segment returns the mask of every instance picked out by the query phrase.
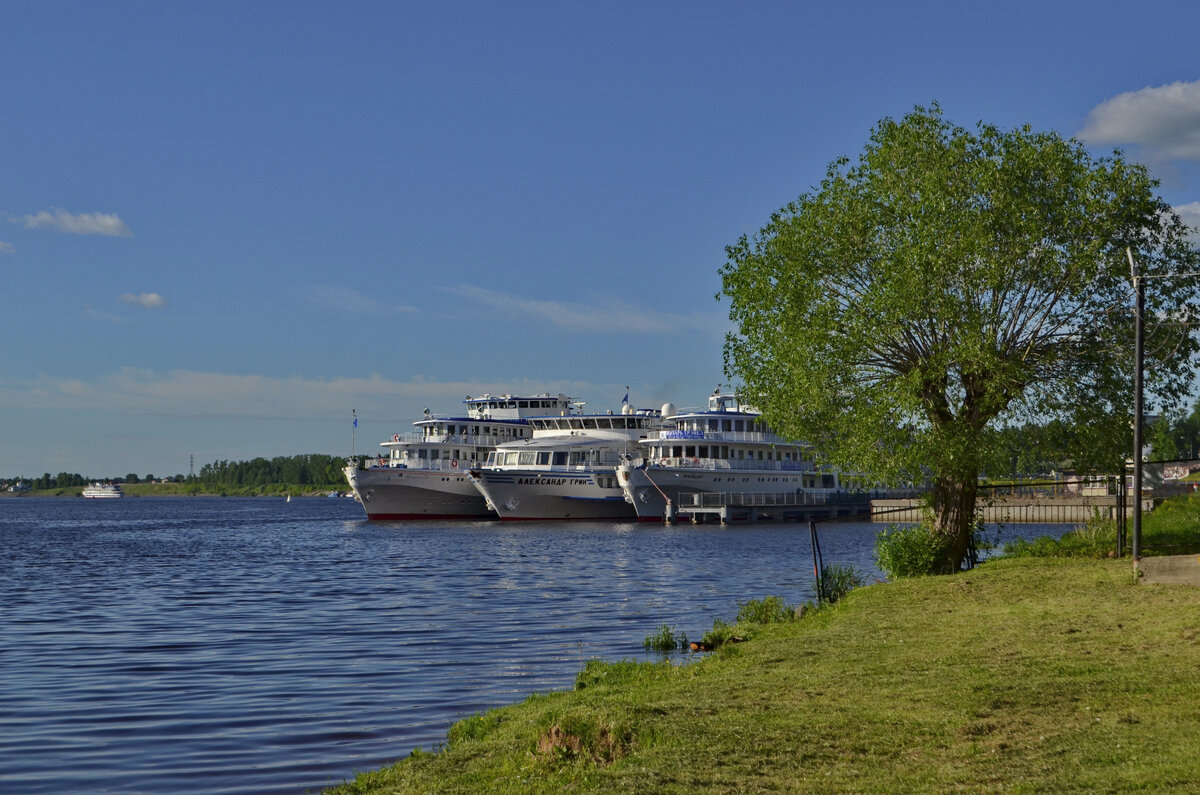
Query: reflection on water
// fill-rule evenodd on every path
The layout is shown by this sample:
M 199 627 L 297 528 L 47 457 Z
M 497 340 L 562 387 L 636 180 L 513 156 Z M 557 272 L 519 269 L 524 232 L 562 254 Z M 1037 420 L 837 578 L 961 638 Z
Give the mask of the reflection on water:
M 713 526 L 568 523 L 367 523 L 350 499 L 126 499 L 115 501 L 0 499 L 0 774 L 0 791 L 296 792 L 328 785 L 443 741 L 451 721 L 541 690 L 569 688 L 584 658 L 643 658 L 643 639 L 665 623 L 698 637 L 718 617 L 733 618 L 738 601 L 775 594 L 797 603 L 812 596 L 811 543 L 806 525 Z M 871 549 L 877 525 L 852 523 L 821 526 L 823 556 L 876 578 Z

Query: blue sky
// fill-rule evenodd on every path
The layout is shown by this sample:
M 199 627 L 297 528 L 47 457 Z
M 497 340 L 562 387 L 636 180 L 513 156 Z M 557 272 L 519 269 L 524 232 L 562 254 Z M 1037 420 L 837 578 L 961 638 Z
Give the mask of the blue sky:
M 934 101 L 959 125 L 1031 126 L 1081 138 L 1100 155 L 1118 146 L 1153 170 L 1164 198 L 1200 225 L 1200 7 L 1193 2 L 1089 3 L 509 2 L 49 2 L 0 4 L 0 336 L 0 476 L 67 471 L 89 476 L 182 473 L 213 460 L 370 449 L 429 409 L 451 414 L 465 396 L 508 391 L 566 392 L 596 409 L 617 408 L 628 384 L 636 406 L 697 405 L 721 380 L 727 305 L 715 301 L 725 246 L 763 226 L 772 212 L 817 183 L 834 157 L 858 155 L 876 121 Z

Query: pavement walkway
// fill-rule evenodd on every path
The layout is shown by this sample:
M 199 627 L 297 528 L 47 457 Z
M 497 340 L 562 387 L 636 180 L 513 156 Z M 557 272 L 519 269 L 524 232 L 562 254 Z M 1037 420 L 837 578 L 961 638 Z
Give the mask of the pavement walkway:
M 1200 555 L 1186 555 L 1165 556 L 1157 557 L 1142 557 L 1138 566 L 1139 570 L 1142 574 L 1141 581 L 1145 583 L 1200 585 Z

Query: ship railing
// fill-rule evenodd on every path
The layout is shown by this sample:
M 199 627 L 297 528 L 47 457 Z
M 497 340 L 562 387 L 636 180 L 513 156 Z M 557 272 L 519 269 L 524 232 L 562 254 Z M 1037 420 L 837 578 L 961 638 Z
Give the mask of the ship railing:
M 465 471 L 478 464 L 469 460 L 451 459 L 392 459 L 384 458 L 381 464 L 378 459 L 367 460 L 367 468 L 376 470 L 387 469 L 426 471 L 457 472 Z
M 411 432 L 403 434 L 394 434 L 391 438 L 379 444 L 385 447 L 401 444 L 454 444 L 492 447 L 499 444 L 519 441 L 526 437 L 493 435 L 489 434 L 447 434 L 428 436 L 424 434 Z
M 660 430 L 657 441 L 685 444 L 699 442 L 776 444 L 780 445 L 795 446 L 792 442 L 786 441 L 776 434 L 771 432 L 765 432 L 693 430 Z
M 703 470 L 755 470 L 793 472 L 819 472 L 810 461 L 772 461 L 752 459 L 736 459 L 677 457 L 645 459 L 652 465 Z

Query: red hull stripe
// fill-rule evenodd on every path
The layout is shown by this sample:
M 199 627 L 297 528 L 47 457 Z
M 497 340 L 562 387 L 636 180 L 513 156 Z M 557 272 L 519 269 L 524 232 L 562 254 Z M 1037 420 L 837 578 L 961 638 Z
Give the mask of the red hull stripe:
M 469 514 L 465 515 L 453 514 L 412 514 L 402 513 L 400 514 L 368 514 L 367 519 L 373 521 L 406 520 L 477 520 L 496 519 L 495 515 L 485 515 Z

